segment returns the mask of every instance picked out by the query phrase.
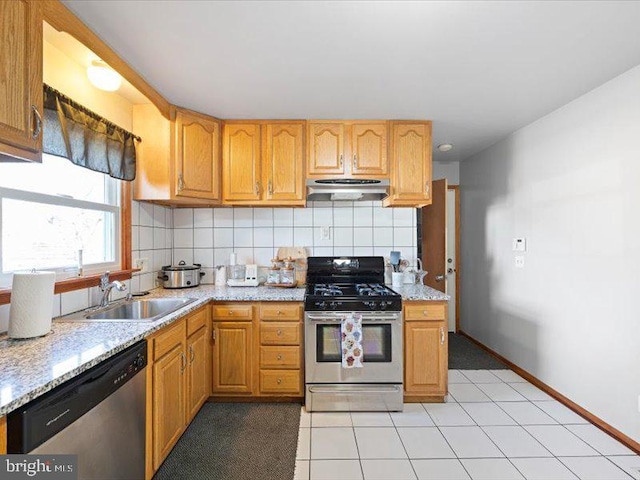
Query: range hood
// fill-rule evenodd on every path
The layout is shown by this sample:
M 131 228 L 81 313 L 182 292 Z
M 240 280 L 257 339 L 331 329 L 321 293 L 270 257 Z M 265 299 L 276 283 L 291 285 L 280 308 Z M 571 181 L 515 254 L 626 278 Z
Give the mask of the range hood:
M 335 179 L 308 179 L 306 183 L 307 189 L 307 200 L 316 201 L 378 201 L 383 199 L 388 196 L 390 183 L 388 179 L 366 179 L 339 178 Z

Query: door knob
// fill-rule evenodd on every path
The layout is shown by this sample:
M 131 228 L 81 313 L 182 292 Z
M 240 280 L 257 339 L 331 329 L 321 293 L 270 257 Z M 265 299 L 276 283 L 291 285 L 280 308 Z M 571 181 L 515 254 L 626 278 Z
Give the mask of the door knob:
M 435 277 L 436 282 L 438 282 L 442 281 L 445 277 L 444 275 L 439 275 Z

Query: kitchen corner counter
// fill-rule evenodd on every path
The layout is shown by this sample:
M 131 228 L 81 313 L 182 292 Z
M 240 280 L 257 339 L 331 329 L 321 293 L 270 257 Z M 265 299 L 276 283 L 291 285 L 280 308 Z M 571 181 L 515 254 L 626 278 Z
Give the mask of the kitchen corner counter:
M 425 285 L 418 285 L 406 284 L 399 287 L 390 287 L 402 296 L 403 301 L 449 301 L 450 296 L 437 290 Z
M 189 289 L 170 290 L 160 289 L 153 290 L 147 298 L 167 297 L 196 298 L 196 301 L 154 322 L 65 322 L 64 317 L 54 320 L 51 332 L 43 337 L 24 340 L 12 340 L 5 334 L 0 335 L 0 416 L 5 415 L 144 338 L 211 301 L 303 301 L 304 288 L 248 287 L 216 287 L 211 284 Z

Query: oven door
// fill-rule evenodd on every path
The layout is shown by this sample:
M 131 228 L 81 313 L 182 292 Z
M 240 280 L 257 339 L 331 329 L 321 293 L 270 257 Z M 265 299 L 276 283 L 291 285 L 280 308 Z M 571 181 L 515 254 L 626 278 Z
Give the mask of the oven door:
M 307 312 L 305 316 L 305 375 L 307 384 L 328 383 L 394 383 L 401 384 L 403 380 L 402 317 L 400 312 L 357 312 L 363 315 L 362 321 L 363 335 L 362 343 L 363 349 L 363 368 L 342 369 L 341 358 L 341 324 L 344 313 Z

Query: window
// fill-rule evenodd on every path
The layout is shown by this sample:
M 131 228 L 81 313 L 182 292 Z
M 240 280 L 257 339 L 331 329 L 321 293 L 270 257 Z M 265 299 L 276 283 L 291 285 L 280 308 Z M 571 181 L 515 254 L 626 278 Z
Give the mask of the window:
M 11 272 L 30 268 L 53 270 L 58 273 L 58 280 L 77 275 L 78 251 L 82 250 L 85 273 L 120 268 L 120 181 L 103 174 L 74 165 L 67 159 L 44 154 L 42 163 L 0 163 L 0 286 L 10 286 Z

